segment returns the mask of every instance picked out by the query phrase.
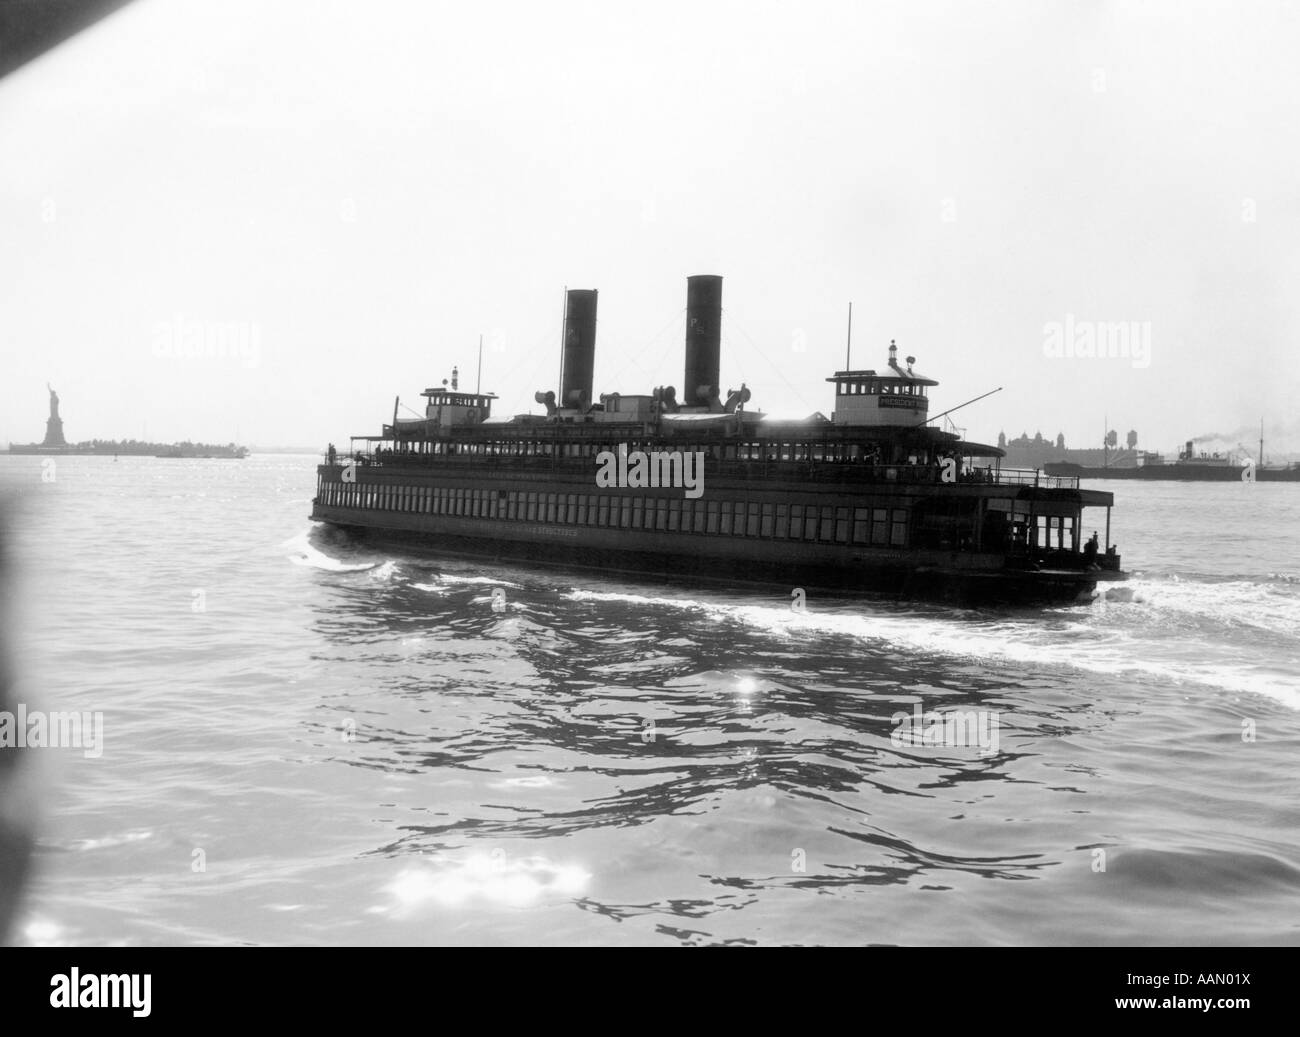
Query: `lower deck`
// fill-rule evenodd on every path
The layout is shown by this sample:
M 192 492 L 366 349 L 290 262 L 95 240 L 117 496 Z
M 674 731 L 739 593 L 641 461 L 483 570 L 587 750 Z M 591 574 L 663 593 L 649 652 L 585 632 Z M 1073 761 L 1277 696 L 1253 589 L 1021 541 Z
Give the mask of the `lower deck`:
M 1082 492 L 978 485 L 877 487 L 868 490 L 716 484 L 705 498 L 689 499 L 678 489 L 591 492 L 591 483 L 466 485 L 466 480 L 438 480 L 426 472 L 373 468 L 344 474 L 341 465 L 321 466 L 313 519 L 445 553 L 710 579 L 756 581 L 927 597 L 1017 600 L 1069 600 L 1092 591 L 1098 579 L 1120 579 L 1118 554 L 1089 555 L 1080 549 Z

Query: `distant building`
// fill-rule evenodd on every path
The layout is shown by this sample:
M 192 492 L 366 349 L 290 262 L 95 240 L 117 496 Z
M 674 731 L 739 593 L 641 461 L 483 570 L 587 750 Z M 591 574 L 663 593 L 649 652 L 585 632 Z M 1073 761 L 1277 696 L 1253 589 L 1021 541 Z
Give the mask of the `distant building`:
M 1138 462 L 1139 453 L 1133 447 L 1137 440 L 1136 432 L 1129 432 L 1129 448 L 1090 448 L 1072 449 L 1067 447 L 1064 434 L 1060 431 L 1054 441 L 1044 438 L 1040 430 L 1031 437 L 1026 431 L 1017 438 L 1007 441 L 1004 433 L 999 434 L 998 445 L 1006 451 L 1004 466 L 1014 468 L 1042 468 L 1046 463 L 1063 461 L 1090 466 L 1134 467 Z

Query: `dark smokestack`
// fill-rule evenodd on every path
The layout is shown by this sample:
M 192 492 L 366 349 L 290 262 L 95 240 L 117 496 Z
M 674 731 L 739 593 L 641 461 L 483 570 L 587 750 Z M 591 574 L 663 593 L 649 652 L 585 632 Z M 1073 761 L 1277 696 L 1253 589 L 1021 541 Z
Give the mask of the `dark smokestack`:
M 564 332 L 562 381 L 559 405 L 564 408 L 576 407 L 585 410 L 590 404 L 592 397 L 597 305 L 597 290 L 574 290 L 567 291 Z
M 682 404 L 686 406 L 698 406 L 716 401 L 719 391 L 721 304 L 722 292 L 722 277 L 717 275 L 696 275 L 688 277 L 688 291 L 685 350 L 685 380 Z

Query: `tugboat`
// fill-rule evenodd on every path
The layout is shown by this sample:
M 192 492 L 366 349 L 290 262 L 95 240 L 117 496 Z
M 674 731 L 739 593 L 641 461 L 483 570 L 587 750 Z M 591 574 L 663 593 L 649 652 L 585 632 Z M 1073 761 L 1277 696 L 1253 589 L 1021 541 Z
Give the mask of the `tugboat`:
M 637 394 L 604 393 L 592 399 L 597 296 L 593 289 L 567 292 L 560 390 L 535 394 L 547 413 L 493 417 L 494 394 L 461 391 L 457 369 L 443 386 L 424 389 L 425 417 L 386 423 L 378 435 L 352 437 L 347 455 L 330 448 L 320 467 L 311 519 L 376 540 L 446 554 L 603 572 L 633 572 L 701 583 L 754 584 L 959 602 L 1033 604 L 1087 601 L 1100 581 L 1126 579 L 1110 535 L 1111 493 L 1080 489 L 1076 478 L 1000 468 L 1003 451 L 931 425 L 929 391 L 937 385 L 891 345 L 883 368 L 834 371 L 834 410 L 788 421 L 748 409 L 750 389 L 720 390 L 721 276 L 688 277 L 683 397 L 670 385 Z M 1084 508 L 1105 508 L 1105 541 L 1085 540 Z

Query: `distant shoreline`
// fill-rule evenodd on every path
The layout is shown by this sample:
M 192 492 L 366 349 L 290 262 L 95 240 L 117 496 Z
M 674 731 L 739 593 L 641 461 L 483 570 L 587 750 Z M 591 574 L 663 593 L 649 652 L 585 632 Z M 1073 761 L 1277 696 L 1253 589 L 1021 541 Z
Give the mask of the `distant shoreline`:
M 100 456 L 148 456 L 180 458 L 193 457 L 205 457 L 229 459 L 242 459 L 250 453 L 248 448 L 231 443 L 223 445 L 190 442 L 170 443 L 151 443 L 131 440 L 122 442 L 116 441 L 91 441 L 61 446 L 47 446 L 43 444 L 9 444 L 8 453 L 12 455 L 73 456 L 77 455 Z

